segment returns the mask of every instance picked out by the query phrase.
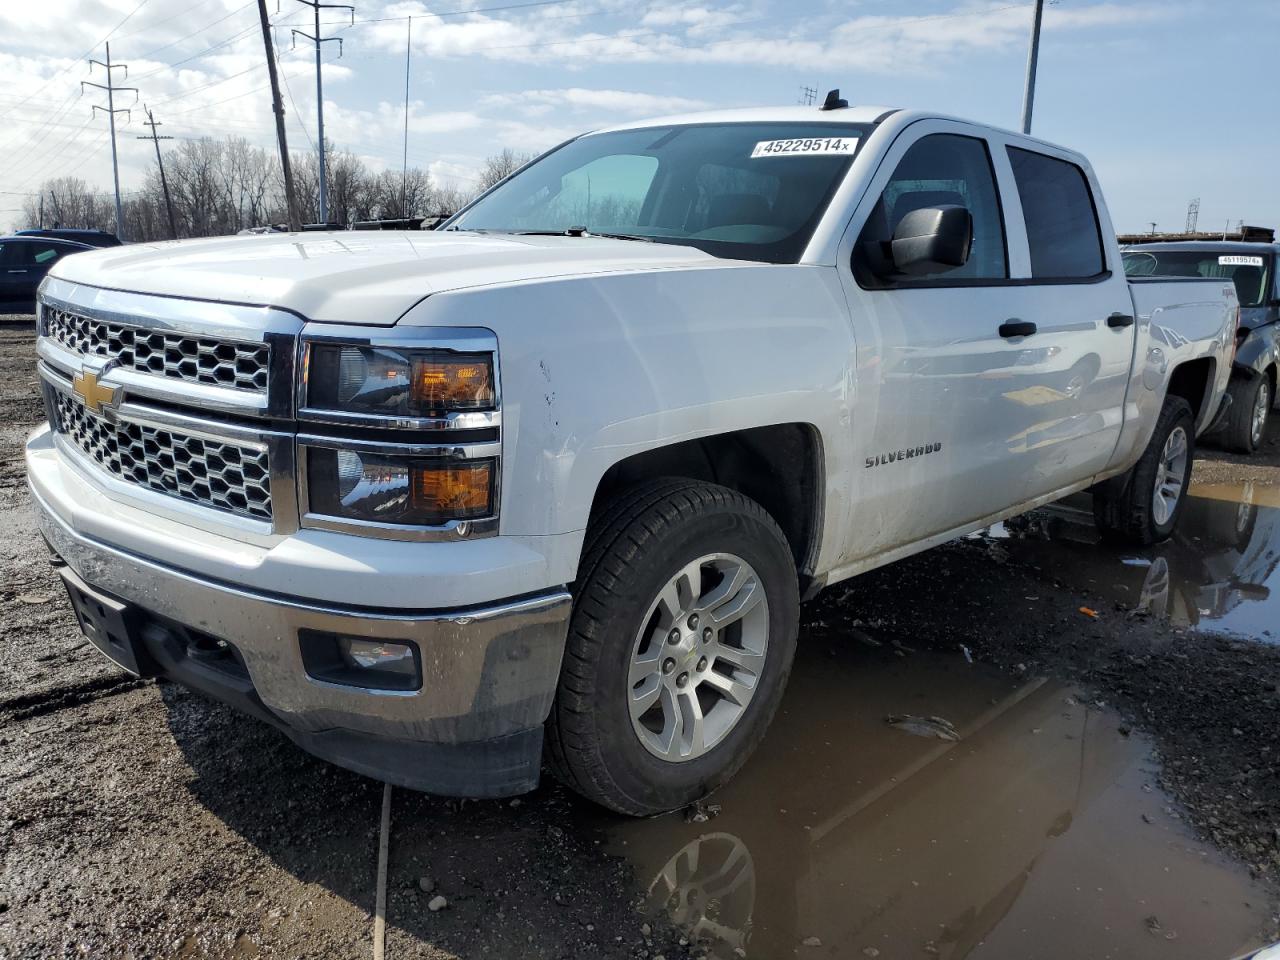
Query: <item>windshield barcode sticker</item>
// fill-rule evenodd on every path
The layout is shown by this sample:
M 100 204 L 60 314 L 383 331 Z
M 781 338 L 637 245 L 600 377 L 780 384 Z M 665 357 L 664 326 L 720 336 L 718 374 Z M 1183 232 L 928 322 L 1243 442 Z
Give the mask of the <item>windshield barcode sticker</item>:
M 1218 264 L 1221 266 L 1251 266 L 1262 267 L 1264 263 L 1262 256 L 1240 255 L 1224 255 L 1218 257 Z
M 859 140 L 855 138 L 807 138 L 761 141 L 756 144 L 750 155 L 750 158 L 819 155 L 851 155 L 855 153 Z

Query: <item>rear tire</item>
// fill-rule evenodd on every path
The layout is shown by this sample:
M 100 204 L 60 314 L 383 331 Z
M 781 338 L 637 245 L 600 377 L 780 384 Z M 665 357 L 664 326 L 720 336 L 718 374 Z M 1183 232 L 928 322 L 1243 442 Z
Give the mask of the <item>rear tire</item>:
M 790 672 L 798 627 L 799 605 L 796 569 L 788 542 L 769 514 L 757 503 L 723 486 L 666 478 L 624 493 L 588 530 L 558 691 L 547 727 L 547 757 L 553 772 L 575 791 L 616 812 L 644 817 L 679 808 L 708 795 L 737 772 L 762 738 L 776 710 Z
M 1166 397 L 1149 445 L 1136 465 L 1125 476 L 1100 485 L 1094 490 L 1093 507 L 1096 526 L 1106 538 L 1136 545 L 1148 545 L 1167 539 L 1173 532 L 1185 505 L 1195 452 L 1194 418 L 1189 404 L 1182 397 Z
M 1237 453 L 1252 454 L 1265 438 L 1273 402 L 1271 379 L 1265 374 L 1251 374 L 1246 376 L 1233 375 L 1228 386 L 1232 402 L 1227 414 L 1227 423 L 1223 436 L 1223 446 Z

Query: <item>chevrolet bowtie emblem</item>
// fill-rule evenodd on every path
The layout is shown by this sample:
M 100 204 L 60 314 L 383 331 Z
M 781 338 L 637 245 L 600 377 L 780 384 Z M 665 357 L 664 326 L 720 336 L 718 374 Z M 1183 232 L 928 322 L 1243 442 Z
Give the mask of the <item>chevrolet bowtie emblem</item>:
M 83 400 L 87 409 L 95 413 L 99 413 L 104 405 L 109 406 L 115 403 L 117 396 L 118 388 L 101 384 L 93 371 L 85 370 L 73 378 L 72 388 L 74 393 Z

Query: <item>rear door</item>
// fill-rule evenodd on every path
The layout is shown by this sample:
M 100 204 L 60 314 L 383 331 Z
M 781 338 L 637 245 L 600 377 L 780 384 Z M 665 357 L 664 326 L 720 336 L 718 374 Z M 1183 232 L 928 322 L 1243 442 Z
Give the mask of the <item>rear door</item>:
M 1023 271 L 1024 309 L 1038 330 L 1028 341 L 1046 353 L 1033 392 L 1016 399 L 1042 410 L 1023 442 L 1037 449 L 1034 468 L 1045 473 L 1047 491 L 1071 478 L 1080 478 L 1104 471 L 1113 455 L 1123 426 L 1125 397 L 1133 362 L 1136 324 L 1127 280 L 1115 244 L 1105 239 L 1114 235 L 1095 181 L 1078 157 L 1042 144 L 1008 137 L 1001 150 L 1012 177 L 1007 205 L 1011 235 L 1026 251 L 1028 261 Z
M 26 241 L 19 239 L 8 239 L 0 243 L 0 307 L 7 311 L 25 309 L 26 291 L 29 285 L 29 267 L 25 245 Z
M 7 256 L 3 270 L 7 283 L 6 298 L 14 309 L 29 310 L 34 308 L 36 292 L 40 283 L 56 261 L 66 254 L 76 252 L 83 248 L 46 238 L 23 238 L 5 242 Z

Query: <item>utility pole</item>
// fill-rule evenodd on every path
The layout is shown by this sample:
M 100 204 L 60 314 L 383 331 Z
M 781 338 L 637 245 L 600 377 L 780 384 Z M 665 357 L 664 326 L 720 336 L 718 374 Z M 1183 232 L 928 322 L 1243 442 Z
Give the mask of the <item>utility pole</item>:
M 801 96 L 799 102 L 802 105 L 812 106 L 816 101 L 818 91 L 815 87 L 803 86 L 801 89 Z
M 265 0 L 258 0 L 258 6 L 273 100 L 273 107 L 285 193 L 289 230 L 298 231 L 302 225 L 294 184 L 290 155 L 287 144 L 284 108 L 281 96 L 271 30 Z
M 404 136 L 402 167 L 402 206 L 401 215 L 402 219 L 407 219 L 407 155 L 409 124 L 409 106 L 410 82 L 412 16 L 408 17 L 406 48 L 405 91 Z
M 39 228 L 43 230 L 44 228 L 44 196 L 42 191 L 38 196 L 38 208 Z
M 119 181 L 117 148 L 114 116 L 118 112 L 131 113 L 127 108 L 118 109 L 114 107 L 114 92 L 135 92 L 135 103 L 138 93 L 137 88 L 114 86 L 112 69 L 124 69 L 127 80 L 127 64 L 111 64 L 109 43 L 106 43 L 106 62 L 90 59 L 90 66 L 97 65 L 105 68 L 107 81 L 106 85 L 81 80 L 82 88 L 88 86 L 107 91 L 108 105 L 105 109 L 99 105 L 93 105 L 93 116 L 99 110 L 104 110 L 109 118 L 111 141 L 116 220 L 116 234 L 119 239 L 124 240 L 124 228 Z
M 335 40 L 339 43 L 340 57 L 342 50 L 342 39 L 333 37 L 320 37 L 320 9 L 339 8 L 350 10 L 352 22 L 354 26 L 354 7 L 348 4 L 319 2 L 319 0 L 297 0 L 299 2 L 312 7 L 314 12 L 314 35 L 295 29 L 291 30 L 293 37 L 301 36 L 312 41 L 315 46 L 317 104 L 317 136 L 319 183 L 319 219 L 321 223 L 328 223 L 327 190 L 324 129 L 323 124 L 323 100 L 321 48 L 323 43 Z
M 173 140 L 171 136 L 157 135 L 156 128 L 164 124 L 155 122 L 151 109 L 146 108 L 148 120 L 143 124 L 151 128 L 151 134 L 136 136 L 140 140 L 151 140 L 154 144 L 168 220 L 172 239 L 178 239 L 176 224 L 170 193 L 168 187 L 159 145 L 159 140 Z
M 1022 118 L 1022 133 L 1030 134 L 1031 128 L 1040 39 L 1044 5 L 1044 0 L 1036 0 L 1031 38 L 1028 59 Z

